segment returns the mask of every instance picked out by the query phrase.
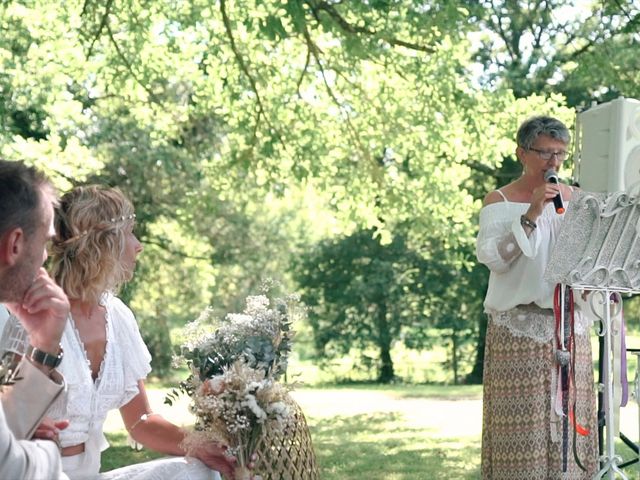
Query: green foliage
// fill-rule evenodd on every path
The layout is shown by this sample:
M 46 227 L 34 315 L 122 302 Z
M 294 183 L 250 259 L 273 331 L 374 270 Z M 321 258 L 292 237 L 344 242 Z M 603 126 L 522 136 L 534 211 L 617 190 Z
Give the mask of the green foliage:
M 480 416 L 479 401 L 481 389 L 474 387 L 433 387 L 398 385 L 389 386 L 364 385 L 348 388 L 302 389 L 296 399 L 302 407 L 309 425 L 322 478 L 330 476 L 341 480 L 380 479 L 408 480 L 449 478 L 478 479 L 480 464 Z M 106 431 L 107 437 L 112 446 L 103 453 L 103 464 L 106 470 L 146 459 L 151 453 L 147 451 L 135 452 L 126 446 L 126 434 Z M 185 412 L 176 412 L 177 422 Z
M 295 297 L 269 299 L 266 295 L 247 297 L 246 306 L 241 314 L 228 314 L 222 319 L 215 318 L 211 309 L 205 310 L 196 320 L 185 327 L 184 334 L 186 341 L 177 350 L 178 358 L 187 364 L 190 371 L 189 377 L 180 383 L 179 390 L 193 397 L 194 385 L 213 377 L 223 374 L 240 360 L 249 368 L 264 371 L 265 375 L 275 379 L 286 373 L 288 357 L 291 351 L 293 334 L 291 327 L 293 322 L 291 315 L 293 310 L 298 310 Z M 174 391 L 166 400 L 170 404 L 174 400 L 178 392 Z
M 303 300 L 310 308 L 309 316 L 317 347 L 323 356 L 331 357 L 349 352 L 353 345 L 363 350 L 374 345 L 379 351 L 379 381 L 390 382 L 394 376 L 390 350 L 393 342 L 403 333 L 407 341 L 420 337 L 419 333 L 428 315 L 427 304 L 429 292 L 436 296 L 439 286 L 439 281 L 427 261 L 407 246 L 405 237 L 398 235 L 388 244 L 383 244 L 373 230 L 362 230 L 345 237 L 321 242 L 315 249 L 302 256 L 296 278 L 305 291 Z
M 566 95 L 569 105 L 587 107 L 594 101 L 603 102 L 620 96 L 637 97 L 640 93 L 638 89 L 638 57 L 632 53 L 638 46 L 638 32 L 640 28 L 640 4 L 636 1 L 625 2 L 611 1 L 556 0 L 540 2 L 513 2 L 501 0 L 485 0 L 480 2 L 485 10 L 479 12 L 482 30 L 478 35 L 481 41 L 475 57 L 485 68 L 485 80 L 489 83 L 505 83 L 517 96 L 523 98 L 539 92 L 559 92 Z
M 483 195 L 519 174 L 513 138 L 519 122 L 535 113 L 553 114 L 572 125 L 574 112 L 565 106 L 638 94 L 637 26 L 640 18 L 635 2 L 515 2 L 499 0 L 469 0 L 334 2 L 321 0 L 100 2 L 36 0 L 0 2 L 0 155 L 12 159 L 23 158 L 47 171 L 63 191 L 78 183 L 97 182 L 120 186 L 136 205 L 139 235 L 145 247 L 137 275 L 123 295 L 136 313 L 160 374 L 169 370 L 169 329 L 183 325 L 209 304 L 219 311 L 235 311 L 265 276 L 278 279 L 291 291 L 290 263 L 325 237 L 327 244 L 358 232 L 376 232 L 377 254 L 402 239 L 410 258 L 380 268 L 380 279 L 397 279 L 421 258 L 428 263 L 428 284 L 401 278 L 410 294 L 384 293 L 385 302 L 369 303 L 403 325 L 388 334 L 418 348 L 429 344 L 413 322 L 436 325 L 451 344 L 451 365 L 455 370 L 455 351 L 469 341 L 482 342 L 480 299 L 486 279 L 472 267 L 476 217 Z M 362 305 L 341 315 L 363 317 L 369 307 Z M 371 299 L 355 289 L 349 304 Z M 359 344 L 377 344 L 381 339 L 361 338 Z M 360 336 L 374 335 L 372 327 L 358 331 Z

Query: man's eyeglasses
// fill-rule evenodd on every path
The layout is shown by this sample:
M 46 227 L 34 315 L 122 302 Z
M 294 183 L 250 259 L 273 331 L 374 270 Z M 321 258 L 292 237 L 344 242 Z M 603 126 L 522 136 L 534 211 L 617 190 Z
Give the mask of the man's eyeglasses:
M 541 150 L 534 148 L 529 148 L 528 150 L 532 151 L 537 153 L 540 158 L 545 161 L 549 161 L 554 155 L 559 161 L 564 161 L 567 156 L 567 151 L 556 151 L 558 152 L 551 151 Z

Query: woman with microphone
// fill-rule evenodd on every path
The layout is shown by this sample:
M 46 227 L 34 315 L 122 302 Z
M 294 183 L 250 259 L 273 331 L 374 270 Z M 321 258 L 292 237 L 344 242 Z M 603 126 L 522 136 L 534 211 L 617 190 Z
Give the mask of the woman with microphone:
M 598 458 L 596 411 L 588 320 L 577 310 L 574 315 L 571 349 L 572 381 L 565 385 L 558 381 L 561 361 L 558 357 L 558 332 L 554 310 L 554 285 L 544 280 L 543 276 L 558 235 L 566 202 L 570 201 L 573 189 L 557 181 L 557 174 L 567 155 L 570 133 L 563 123 L 553 117 L 537 116 L 526 120 L 518 129 L 516 154 L 523 167 L 522 175 L 511 183 L 487 194 L 481 211 L 477 248 L 477 259 L 490 269 L 489 285 L 484 304 L 489 320 L 486 336 L 483 393 L 482 479 L 507 479 L 591 479 L 596 471 Z M 570 420 L 563 430 L 563 416 Z M 568 399 L 569 409 L 561 404 Z M 570 393 L 563 394 L 562 386 Z

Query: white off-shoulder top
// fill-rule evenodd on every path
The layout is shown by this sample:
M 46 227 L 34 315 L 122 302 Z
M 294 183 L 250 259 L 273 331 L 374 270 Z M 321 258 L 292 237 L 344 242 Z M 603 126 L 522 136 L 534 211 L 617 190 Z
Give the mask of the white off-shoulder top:
M 528 238 L 520 222 L 520 216 L 526 213 L 530 203 L 509 202 L 505 197 L 505 201 L 490 204 L 483 207 L 480 212 L 479 229 L 476 245 L 477 259 L 491 270 L 488 288 L 484 303 L 485 311 L 489 313 L 502 312 L 513 308 L 518 305 L 527 305 L 533 303 L 542 308 L 553 308 L 553 294 L 555 285 L 542 279 L 559 233 L 563 215 L 556 213 L 552 203 L 547 204 L 542 214 L 536 221 L 537 227 Z

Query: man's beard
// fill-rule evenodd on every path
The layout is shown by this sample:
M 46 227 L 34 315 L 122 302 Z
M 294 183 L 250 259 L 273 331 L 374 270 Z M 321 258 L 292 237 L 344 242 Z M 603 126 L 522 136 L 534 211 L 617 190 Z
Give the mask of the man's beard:
M 22 303 L 25 294 L 33 282 L 39 269 L 34 266 L 32 259 L 27 261 L 18 262 L 6 271 L 0 287 L 0 301 L 8 303 Z

